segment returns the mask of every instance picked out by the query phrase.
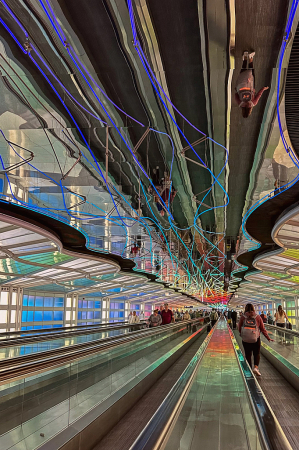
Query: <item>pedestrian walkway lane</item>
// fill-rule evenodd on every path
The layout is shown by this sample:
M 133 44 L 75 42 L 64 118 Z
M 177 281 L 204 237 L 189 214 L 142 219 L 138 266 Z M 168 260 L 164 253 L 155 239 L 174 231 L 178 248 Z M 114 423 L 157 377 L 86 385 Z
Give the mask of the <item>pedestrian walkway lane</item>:
M 217 324 L 215 330 L 201 362 L 188 396 L 166 446 L 166 450 L 193 450 L 198 449 L 198 445 L 205 450 L 217 450 L 233 448 L 240 450 L 257 450 L 261 448 L 254 419 L 251 412 L 243 380 L 227 326 L 226 321 L 220 320 Z

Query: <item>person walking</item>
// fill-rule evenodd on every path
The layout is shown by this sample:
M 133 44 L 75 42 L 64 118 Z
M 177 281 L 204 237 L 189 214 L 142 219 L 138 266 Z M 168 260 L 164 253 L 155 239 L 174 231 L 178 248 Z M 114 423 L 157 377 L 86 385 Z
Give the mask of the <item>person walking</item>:
M 218 314 L 216 310 L 214 309 L 216 308 L 212 308 L 212 313 L 211 311 L 210 318 L 211 326 L 213 327 L 216 323 L 218 319 Z
M 140 323 L 140 320 L 138 315 L 137 317 L 136 311 L 133 311 L 132 315 L 129 315 L 129 324 L 135 324 Z M 139 327 L 137 326 L 133 326 L 131 327 L 130 327 L 129 331 L 134 331 L 139 329 Z
M 158 312 L 160 311 L 157 309 L 155 309 L 153 313 L 154 314 L 151 314 L 148 320 L 149 328 L 159 326 L 162 324 L 162 317 Z
M 189 312 L 187 311 L 189 310 L 186 310 L 183 316 L 183 321 L 187 321 L 191 320 L 191 316 Z M 191 332 L 191 324 L 192 323 L 188 324 L 187 329 L 188 332 Z
M 255 95 L 255 77 L 253 65 L 253 60 L 255 52 L 249 53 L 244 51 L 243 56 L 243 63 L 242 68 L 239 75 L 237 79 L 235 91 L 235 99 L 237 103 L 242 110 L 242 114 L 243 118 L 248 118 L 252 111 L 252 107 L 256 106 L 262 95 L 265 90 L 269 89 L 269 87 L 264 87 Z
M 145 319 L 145 315 L 143 311 L 144 310 L 141 310 L 139 316 L 140 321 Z
M 161 314 L 162 320 L 162 325 L 171 324 L 169 323 L 174 322 L 174 316 L 172 310 L 168 308 L 168 303 L 165 303 L 164 306 L 164 308 Z
M 161 305 L 159 310 L 158 311 L 158 315 L 159 313 L 162 317 L 162 312 L 164 308 L 163 309 L 163 305 Z
M 233 329 L 236 329 L 237 317 L 237 312 L 234 310 L 233 309 L 231 314 Z
M 279 305 L 278 308 L 277 312 L 275 314 L 275 325 L 281 328 L 285 328 L 286 326 L 286 319 L 287 321 L 289 320 L 284 310 L 283 310 L 281 305 Z M 278 332 L 279 338 L 280 336 L 280 341 L 285 341 L 285 333 Z
M 275 314 L 275 319 L 276 325 L 282 328 L 286 327 L 285 326 L 285 320 L 289 321 L 289 320 L 284 310 L 283 310 L 281 305 L 279 305 L 278 308 L 277 312 Z
M 229 325 L 231 329 L 232 327 L 232 321 L 231 314 L 232 314 L 231 310 L 228 310 L 227 315 L 227 322 Z
M 252 368 L 252 352 L 254 359 L 254 364 L 253 373 L 256 375 L 261 376 L 258 366 L 260 361 L 260 348 L 261 344 L 260 337 L 260 333 L 262 332 L 268 341 L 274 341 L 269 336 L 264 326 L 264 324 L 260 316 L 255 313 L 254 307 L 252 304 L 248 303 L 245 308 L 245 312 L 241 317 L 238 324 L 238 329 L 241 337 L 246 359 L 250 367 Z
M 263 311 L 260 315 L 260 316 L 262 319 L 263 323 L 267 323 L 267 318 L 265 314 L 264 313 Z

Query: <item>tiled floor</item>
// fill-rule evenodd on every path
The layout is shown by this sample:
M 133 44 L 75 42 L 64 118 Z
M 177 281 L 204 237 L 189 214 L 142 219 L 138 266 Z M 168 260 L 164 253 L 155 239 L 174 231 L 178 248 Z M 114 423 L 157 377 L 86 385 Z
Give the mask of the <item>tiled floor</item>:
M 226 322 L 219 321 L 201 362 L 194 382 L 167 444 L 165 450 L 199 450 L 199 443 L 201 448 L 207 450 L 233 449 L 238 450 L 257 450 L 261 449 L 254 420 L 251 413 L 244 384 L 227 327 Z

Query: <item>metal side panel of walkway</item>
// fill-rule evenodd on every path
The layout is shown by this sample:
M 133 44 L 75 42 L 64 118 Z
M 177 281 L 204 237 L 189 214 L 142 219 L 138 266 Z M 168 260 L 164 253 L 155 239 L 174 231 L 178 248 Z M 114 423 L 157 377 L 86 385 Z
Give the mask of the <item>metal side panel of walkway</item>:
M 165 448 L 167 450 L 196 450 L 200 447 L 206 450 L 232 449 L 237 450 L 257 450 L 262 448 L 260 444 L 256 426 L 250 407 L 245 387 L 226 322 L 224 320 L 219 321 L 204 355 L 185 403 L 175 424 Z

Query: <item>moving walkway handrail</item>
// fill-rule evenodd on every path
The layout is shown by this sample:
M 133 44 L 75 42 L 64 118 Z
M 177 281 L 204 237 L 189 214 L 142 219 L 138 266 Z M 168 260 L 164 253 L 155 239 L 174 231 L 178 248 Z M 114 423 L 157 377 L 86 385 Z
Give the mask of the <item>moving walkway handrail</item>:
M 48 341 L 52 340 L 59 339 L 73 338 L 77 336 L 93 334 L 110 331 L 117 330 L 125 328 L 136 328 L 141 325 L 144 325 L 145 322 L 141 322 L 139 323 L 130 324 L 126 323 L 122 323 L 118 325 L 109 326 L 108 327 L 106 323 L 106 328 L 102 326 L 89 329 L 90 328 L 85 328 L 76 330 L 72 330 L 66 329 L 67 330 L 62 332 L 60 331 L 55 333 L 53 332 L 49 334 L 38 335 L 11 338 L 11 339 L 0 340 L 0 348 L 4 348 L 9 347 L 30 344 L 35 344 L 39 342 Z
M 31 344 L 35 344 L 40 342 L 53 340 L 58 339 L 72 338 L 83 335 L 95 334 L 101 332 L 109 332 L 115 330 L 119 330 L 125 328 L 138 328 L 139 326 L 146 325 L 147 321 L 145 320 L 138 323 L 134 323 L 130 324 L 126 322 L 122 322 L 117 325 L 111 325 L 104 328 L 103 326 L 90 329 L 89 328 L 85 328 L 77 330 L 70 330 L 66 327 L 66 331 L 62 332 L 60 331 L 55 334 L 53 332 L 49 334 L 19 337 L 14 338 L 10 339 L 8 338 L 2 341 L 0 339 L 0 348 L 3 348 L 17 346 Z M 191 320 L 204 320 L 201 318 L 196 319 Z
M 164 447 L 164 444 L 168 437 L 184 404 L 201 361 L 206 349 L 216 327 L 214 326 L 186 368 L 165 398 L 156 412 L 131 446 L 129 450 L 157 450 Z
M 46 371 L 50 368 L 55 368 L 105 350 L 140 339 L 154 336 L 158 334 L 174 330 L 183 326 L 182 330 L 186 328 L 188 324 L 200 322 L 199 318 L 181 323 L 174 323 L 164 326 L 157 327 L 146 330 L 133 332 L 127 335 L 116 336 L 110 337 L 87 343 L 79 344 L 70 348 L 56 349 L 31 355 L 30 354 L 18 357 L 0 361 L 0 384 L 4 384 L 8 381 L 13 381 L 34 374 Z
M 126 324 L 129 322 L 127 321 L 119 321 L 119 322 L 97 323 L 92 324 L 88 325 L 77 325 L 65 327 L 56 328 L 52 328 L 38 329 L 14 331 L 9 331 L 1 332 L 0 335 L 0 342 L 3 335 L 4 336 L 4 340 L 6 335 L 9 337 L 6 339 L 10 339 L 10 336 L 16 336 L 29 334 L 30 335 L 48 334 L 55 333 L 68 330 L 70 331 L 78 329 L 84 329 L 88 328 L 92 329 L 94 327 L 98 327 L 111 325 L 111 326 L 115 325 Z
M 259 433 L 263 450 L 293 450 L 283 431 L 277 419 L 265 397 L 246 360 L 240 348 L 230 327 L 228 325 L 228 328 L 232 341 L 241 374 L 243 378 L 248 397 L 255 420 Z
M 275 329 L 275 330 L 280 332 L 289 333 L 295 336 L 299 337 L 299 331 L 293 330 L 291 330 L 285 327 L 278 327 L 278 326 L 266 323 L 265 322 L 265 327 L 269 327 L 271 329 Z

